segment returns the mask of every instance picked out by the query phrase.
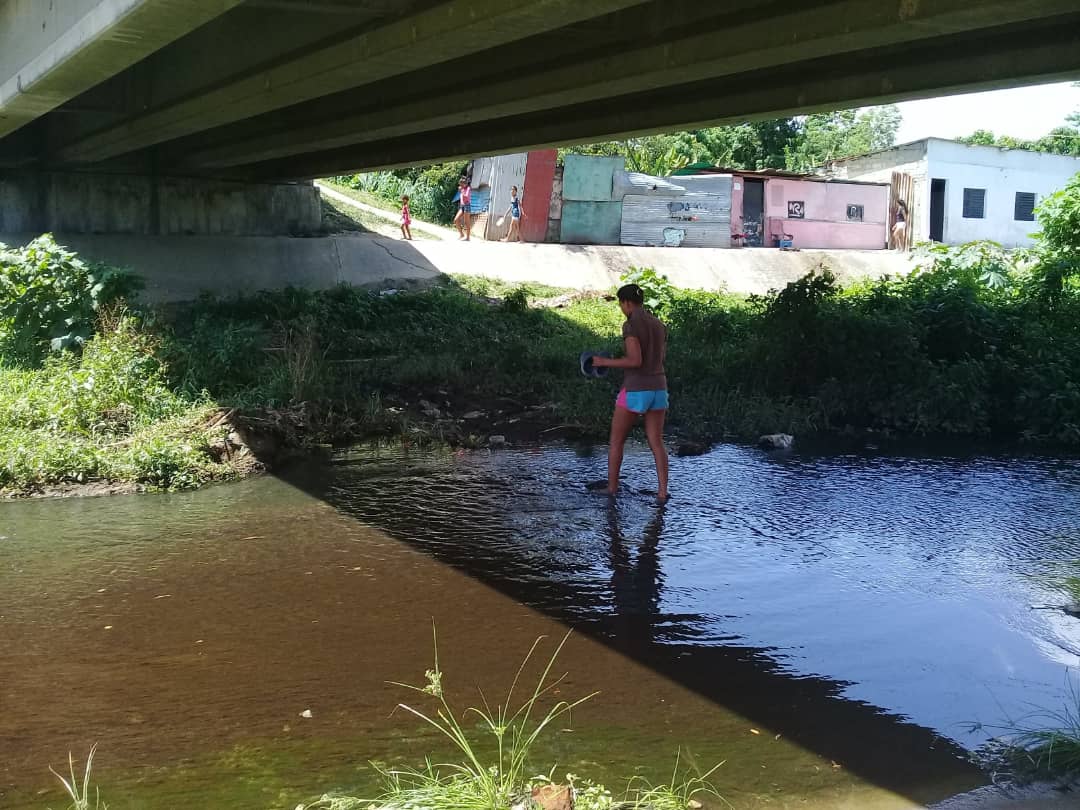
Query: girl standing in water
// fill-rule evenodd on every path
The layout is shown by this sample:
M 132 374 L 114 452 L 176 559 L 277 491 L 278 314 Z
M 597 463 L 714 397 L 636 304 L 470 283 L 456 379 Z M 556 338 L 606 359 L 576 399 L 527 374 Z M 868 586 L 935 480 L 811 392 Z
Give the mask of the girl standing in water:
M 594 367 L 624 368 L 624 385 L 617 398 L 611 426 L 608 460 L 608 475 L 607 494 L 614 495 L 618 492 L 625 441 L 639 417 L 643 417 L 647 441 L 654 457 L 658 481 L 657 499 L 661 503 L 668 501 L 668 458 L 663 439 L 663 432 L 668 400 L 667 383 L 664 365 L 666 351 L 667 329 L 663 323 L 643 307 L 644 293 L 637 284 L 628 284 L 617 290 L 619 306 L 626 318 L 623 327 L 625 354 L 622 358 L 591 357 Z

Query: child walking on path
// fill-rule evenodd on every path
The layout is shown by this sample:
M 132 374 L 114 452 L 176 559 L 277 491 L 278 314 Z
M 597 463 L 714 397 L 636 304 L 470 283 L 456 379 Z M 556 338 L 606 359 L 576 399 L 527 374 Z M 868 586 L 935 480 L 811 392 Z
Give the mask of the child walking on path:
M 501 241 L 507 242 L 512 241 L 522 242 L 520 229 L 521 221 L 525 215 L 522 209 L 521 202 L 518 196 L 518 188 L 516 185 L 511 187 L 511 197 L 508 209 L 505 215 L 510 218 L 510 226 L 507 234 Z
M 608 478 L 607 493 L 612 496 L 618 492 L 625 441 L 639 417 L 643 417 L 647 441 L 654 457 L 658 480 L 657 502 L 664 503 L 668 500 L 668 458 L 663 439 L 663 431 L 668 401 L 667 382 L 664 366 L 666 352 L 667 330 L 664 324 L 643 307 L 644 293 L 638 285 L 630 284 L 620 288 L 617 293 L 620 308 L 626 318 L 623 327 L 625 356 L 621 358 L 592 357 L 594 367 L 624 368 L 624 385 L 617 398 L 611 426 L 608 462 Z
M 402 204 L 401 215 L 401 230 L 403 238 L 412 241 L 411 230 L 411 215 L 409 205 L 409 195 L 403 195 L 401 199 Z

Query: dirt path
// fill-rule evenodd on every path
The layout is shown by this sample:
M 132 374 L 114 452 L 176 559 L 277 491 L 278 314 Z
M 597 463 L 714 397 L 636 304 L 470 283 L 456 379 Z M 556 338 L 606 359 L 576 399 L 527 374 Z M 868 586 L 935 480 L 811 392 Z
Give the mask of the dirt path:
M 399 223 L 398 215 L 393 212 L 363 203 L 320 182 L 315 182 L 316 186 L 322 195 L 337 202 L 344 204 L 386 220 L 397 227 Z M 412 221 L 412 230 L 430 235 L 443 240 L 449 240 L 458 238 L 451 229 L 414 219 Z

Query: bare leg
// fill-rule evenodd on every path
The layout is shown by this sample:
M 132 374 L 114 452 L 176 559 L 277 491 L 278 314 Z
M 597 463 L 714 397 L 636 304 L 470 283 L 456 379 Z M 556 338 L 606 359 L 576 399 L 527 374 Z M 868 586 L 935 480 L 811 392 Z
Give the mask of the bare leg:
M 637 420 L 638 415 L 623 408 L 616 407 L 612 418 L 608 458 L 608 494 L 616 494 L 619 487 L 620 473 L 626 439 Z
M 465 241 L 470 241 L 472 223 L 471 222 L 471 214 L 465 213 L 467 214 L 463 214 L 463 220 L 465 237 Z
M 668 500 L 668 471 L 669 465 L 667 449 L 663 440 L 663 433 L 666 410 L 650 410 L 645 415 L 645 430 L 648 443 L 653 454 L 656 466 L 658 479 L 658 492 L 657 497 L 660 502 Z
M 411 231 L 411 227 L 407 225 L 405 227 L 406 236 L 407 240 L 411 241 L 412 240 Z
M 453 223 L 457 229 L 459 233 L 459 239 L 464 237 L 464 233 L 461 222 L 464 215 L 460 207 L 454 218 Z

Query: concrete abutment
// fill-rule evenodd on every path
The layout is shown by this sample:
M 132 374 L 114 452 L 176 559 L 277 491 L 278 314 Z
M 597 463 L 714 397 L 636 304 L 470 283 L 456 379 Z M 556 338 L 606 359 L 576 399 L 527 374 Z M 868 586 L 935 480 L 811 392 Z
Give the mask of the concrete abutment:
M 318 234 L 321 228 L 321 205 L 318 191 L 311 182 L 283 183 L 245 183 L 212 179 L 91 172 L 1 171 L 0 176 L 0 233 L 41 232 L 145 236 L 304 236 Z

